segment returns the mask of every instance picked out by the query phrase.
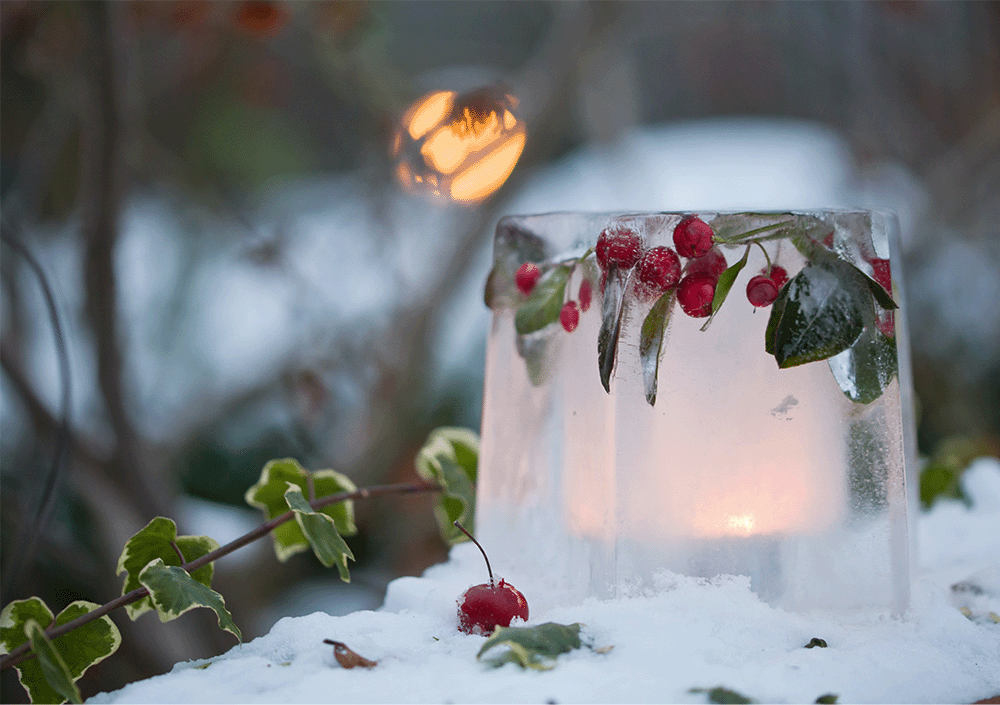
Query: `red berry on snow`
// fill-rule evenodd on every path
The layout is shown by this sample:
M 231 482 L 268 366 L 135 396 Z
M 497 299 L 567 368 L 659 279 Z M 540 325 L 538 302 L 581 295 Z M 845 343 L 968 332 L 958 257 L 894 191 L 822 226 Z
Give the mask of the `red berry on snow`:
M 698 272 L 685 276 L 679 283 L 677 289 L 677 300 L 682 310 L 689 316 L 698 318 L 711 316 L 711 306 L 718 278 L 704 272 Z
M 529 295 L 533 289 L 541 275 L 541 272 L 535 264 L 527 262 L 520 266 L 515 275 L 515 283 L 518 289 L 525 295 Z
M 717 278 L 728 266 L 725 256 L 718 247 L 713 247 L 701 256 L 689 260 L 684 270 L 684 274 L 705 273 Z
M 628 269 L 634 266 L 640 257 L 640 239 L 638 234 L 630 229 L 606 229 L 599 235 L 595 249 L 596 257 L 599 265 L 605 270 L 612 265 L 619 268 Z
M 762 307 L 771 305 L 777 297 L 778 289 L 773 279 L 763 275 L 758 275 L 751 278 L 748 283 L 746 291 L 749 302 L 756 307 Z
M 572 301 L 567 301 L 563 306 L 560 312 L 560 321 L 564 329 L 568 332 L 572 332 L 578 327 L 580 315 L 580 310 L 576 302 Z
M 678 255 L 670 248 L 659 246 L 647 250 L 638 262 L 637 275 L 639 281 L 657 293 L 663 292 L 677 285 L 681 275 L 681 267 Z
M 777 265 L 772 265 L 770 273 L 770 278 L 774 283 L 779 291 L 788 280 L 788 274 L 784 267 Z M 766 274 L 766 270 L 762 270 L 761 274 Z
M 592 285 L 588 279 L 585 279 L 581 282 L 579 291 L 580 307 L 583 312 L 587 311 L 591 305 L 592 297 Z
M 673 241 L 678 253 L 687 258 L 693 258 L 702 256 L 712 248 L 714 232 L 710 226 L 699 218 L 692 216 L 682 220 L 675 228 L 673 234 Z
M 486 562 L 491 582 L 472 586 L 463 593 L 458 600 L 459 630 L 469 634 L 489 635 L 499 626 L 508 627 L 515 618 L 527 621 L 529 614 L 528 605 L 522 593 L 501 578 L 496 584 L 486 554 L 479 542 L 456 520 L 453 524 L 469 537 L 482 553 Z

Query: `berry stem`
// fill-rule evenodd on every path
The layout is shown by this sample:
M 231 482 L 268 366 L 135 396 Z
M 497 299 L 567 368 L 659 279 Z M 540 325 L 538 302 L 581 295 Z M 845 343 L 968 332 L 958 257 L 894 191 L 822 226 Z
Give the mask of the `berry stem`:
M 766 276 L 770 277 L 772 264 L 769 256 L 766 250 L 762 244 L 758 241 L 754 241 L 754 244 L 758 245 L 763 253 L 767 264 L 766 269 Z
M 454 526 L 456 527 L 466 535 L 480 550 L 485 560 L 487 566 L 491 588 L 494 587 L 494 581 L 492 572 L 486 552 L 475 538 L 455 519 Z

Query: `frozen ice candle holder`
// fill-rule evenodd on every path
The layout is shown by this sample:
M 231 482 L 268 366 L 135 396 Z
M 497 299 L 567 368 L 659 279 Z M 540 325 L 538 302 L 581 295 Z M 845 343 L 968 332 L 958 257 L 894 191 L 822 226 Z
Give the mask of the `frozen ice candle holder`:
M 534 572 L 571 599 L 637 594 L 662 586 L 672 573 L 708 577 L 724 574 L 749 576 L 751 589 L 772 604 L 798 609 L 877 608 L 901 613 L 907 606 L 914 541 L 907 508 L 914 506 L 914 425 L 896 219 L 886 212 L 837 210 L 808 212 L 599 214 L 569 213 L 505 217 L 497 225 L 493 268 L 486 285 L 486 301 L 493 312 L 487 350 L 481 455 L 476 509 L 478 534 L 497 559 Z

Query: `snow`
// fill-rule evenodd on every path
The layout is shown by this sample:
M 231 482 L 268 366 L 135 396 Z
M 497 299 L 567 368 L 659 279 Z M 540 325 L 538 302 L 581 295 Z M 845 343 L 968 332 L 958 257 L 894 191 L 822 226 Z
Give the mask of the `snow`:
M 614 646 L 606 655 L 586 648 L 561 655 L 553 671 L 523 671 L 511 664 L 493 670 L 475 659 L 485 637 L 458 633 L 454 601 L 465 588 L 484 579 L 481 557 L 470 543 L 454 547 L 448 562 L 429 569 L 421 578 L 405 577 L 391 583 L 382 609 L 334 617 L 322 612 L 278 621 L 268 634 L 211 659 L 178 663 L 171 672 L 90 698 L 91 703 L 164 702 L 705 702 L 706 695 L 689 693 L 689 688 L 726 686 L 761 702 L 813 702 L 820 694 L 837 693 L 840 702 L 970 702 L 1000 694 L 1000 626 L 989 617 L 1000 605 L 1000 460 L 981 457 L 961 478 L 972 505 L 943 500 L 918 518 L 922 553 L 911 608 L 900 617 L 879 613 L 788 612 L 763 603 L 750 590 L 746 576 L 722 576 L 709 580 L 663 573 L 656 591 L 631 597 L 563 605 L 545 575 L 522 574 L 512 565 L 499 571 L 524 593 L 533 609 L 528 624 L 583 622 L 583 638 L 595 647 Z M 324 638 L 340 641 L 378 664 L 373 670 L 340 668 Z M 803 648 L 814 637 L 825 639 L 829 648 Z M 950 587 L 963 580 L 961 591 Z

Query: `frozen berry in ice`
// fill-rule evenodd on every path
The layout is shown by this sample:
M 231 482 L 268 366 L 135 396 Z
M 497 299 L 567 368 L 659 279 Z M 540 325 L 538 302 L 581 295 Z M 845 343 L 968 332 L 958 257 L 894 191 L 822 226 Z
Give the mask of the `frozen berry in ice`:
M 713 247 L 701 256 L 689 260 L 684 270 L 684 274 L 706 273 L 717 278 L 728 266 L 725 256 L 718 247 Z
M 459 630 L 468 634 L 477 634 L 487 636 L 493 632 L 497 626 L 508 627 L 514 619 L 527 620 L 529 615 L 528 605 L 524 595 L 510 584 L 501 579 L 496 584 L 486 554 L 477 540 L 455 520 L 454 525 L 469 537 L 481 551 L 486 561 L 490 582 L 469 587 L 458 599 Z
M 563 306 L 560 312 L 560 323 L 567 332 L 573 332 L 577 327 L 579 323 L 580 311 L 578 304 L 573 301 L 567 301 Z
M 676 252 L 667 247 L 660 246 L 649 249 L 644 253 L 639 261 L 637 269 L 637 276 L 639 281 L 655 293 L 661 293 L 676 286 L 681 277 L 681 269 L 680 260 Z
M 682 220 L 675 228 L 673 234 L 673 241 L 678 253 L 685 258 L 694 258 L 702 256 L 712 248 L 714 231 L 709 225 L 699 218 L 692 216 Z
M 758 275 L 751 278 L 748 283 L 746 291 L 749 302 L 756 307 L 763 307 L 771 305 L 777 297 L 778 289 L 773 279 L 764 275 Z
M 596 243 L 595 251 L 598 264 L 605 270 L 610 266 L 626 269 L 633 267 L 639 259 L 640 253 L 640 239 L 638 233 L 625 228 L 612 229 L 608 228 L 601 232 Z
M 590 307 L 592 299 L 592 284 L 588 279 L 584 279 L 580 284 L 579 293 L 580 307 L 582 311 L 586 312 Z
M 698 318 L 711 316 L 711 307 L 718 279 L 705 271 L 686 275 L 677 286 L 677 300 L 682 310 L 689 316 Z
M 529 295 L 533 289 L 541 275 L 540 269 L 534 263 L 526 262 L 520 266 L 515 275 L 515 283 L 518 289 L 525 295 Z
M 773 265 L 770 270 L 770 278 L 774 283 L 778 290 L 780 290 L 788 280 L 788 274 L 784 267 L 777 265 Z M 767 274 L 766 269 L 761 272 L 763 274 Z
M 888 259 L 874 258 L 870 261 L 874 272 L 873 277 L 886 291 L 891 293 L 892 289 L 890 262 Z

